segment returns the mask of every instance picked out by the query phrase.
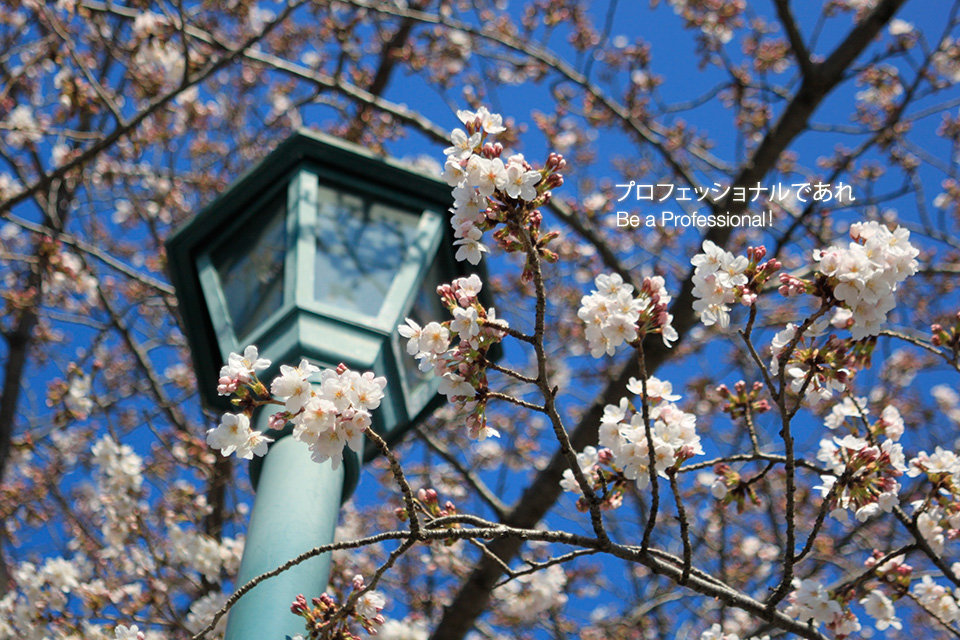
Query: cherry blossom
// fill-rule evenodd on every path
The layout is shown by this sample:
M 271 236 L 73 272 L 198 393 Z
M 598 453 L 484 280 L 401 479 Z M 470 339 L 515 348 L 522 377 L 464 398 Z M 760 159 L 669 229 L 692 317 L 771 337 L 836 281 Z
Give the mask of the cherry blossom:
M 725 329 L 730 323 L 730 305 L 738 301 L 747 307 L 752 305 L 766 280 L 781 267 L 778 260 L 761 261 L 767 253 L 764 247 L 750 248 L 747 256 L 737 256 L 719 247 L 710 240 L 704 240 L 702 247 L 703 251 L 692 258 L 691 263 L 695 268 L 692 280 L 694 286 L 693 295 L 698 299 L 694 301 L 693 308 L 698 314 L 702 323 L 707 327 L 716 324 Z
M 597 358 L 605 354 L 614 355 L 617 348 L 625 342 L 632 343 L 640 336 L 649 333 L 660 333 L 665 345 L 670 346 L 678 337 L 671 323 L 673 318 L 666 310 L 671 300 L 664 286 L 664 280 L 658 276 L 646 278 L 635 299 L 633 295 L 634 286 L 624 283 L 620 274 L 600 274 L 595 280 L 596 290 L 582 298 L 578 316 L 586 325 L 585 333 L 592 355 Z
M 268 369 L 271 363 L 269 360 L 261 358 L 255 345 L 247 346 L 242 355 L 237 353 L 231 353 L 226 364 L 220 370 L 220 384 L 224 384 L 225 380 L 241 384 L 246 384 L 256 377 L 256 371 Z
M 239 458 L 251 459 L 255 456 L 262 456 L 266 454 L 268 443 L 273 440 L 261 434 L 263 433 L 251 429 L 249 418 L 243 414 L 225 413 L 217 427 L 207 431 L 207 442 L 212 448 L 220 450 L 223 456 L 228 456 L 234 452 Z
M 909 243 L 910 231 L 898 226 L 892 231 L 877 222 L 853 224 L 849 233 L 853 241 L 845 247 L 839 244 L 827 249 L 814 252 L 814 260 L 819 263 L 819 270 L 835 284 L 833 294 L 852 312 L 854 324 L 850 328 L 853 339 L 858 340 L 878 333 L 887 315 L 896 305 L 894 295 L 899 284 L 917 271 L 919 250 Z
M 311 387 L 309 379 L 312 375 L 319 372 L 319 368 L 303 359 L 297 368 L 286 365 L 280 365 L 280 375 L 271 383 L 271 393 L 284 401 L 286 411 L 290 413 L 296 413 L 302 409 L 311 396 Z
M 567 577 L 561 566 L 553 565 L 544 570 L 522 575 L 499 588 L 495 593 L 500 600 L 502 609 L 506 615 L 524 620 L 532 620 L 550 609 L 561 606 L 568 600 L 563 588 L 567 585 Z

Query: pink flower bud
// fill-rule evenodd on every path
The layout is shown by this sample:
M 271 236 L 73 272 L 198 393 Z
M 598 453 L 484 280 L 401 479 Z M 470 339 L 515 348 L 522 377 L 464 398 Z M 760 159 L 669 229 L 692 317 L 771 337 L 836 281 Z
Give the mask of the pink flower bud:
M 238 379 L 224 376 L 224 377 L 219 378 L 217 390 L 219 395 L 230 395 L 236 391 L 240 383 Z
M 307 603 L 305 598 L 303 594 L 298 594 L 293 602 L 291 606 L 291 612 L 298 615 L 303 612 L 307 610 Z

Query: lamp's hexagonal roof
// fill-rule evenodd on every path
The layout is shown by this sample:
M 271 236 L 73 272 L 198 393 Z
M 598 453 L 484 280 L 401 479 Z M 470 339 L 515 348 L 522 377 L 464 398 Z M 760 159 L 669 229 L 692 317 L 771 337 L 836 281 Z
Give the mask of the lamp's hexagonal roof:
M 338 179 L 369 184 L 371 191 L 422 203 L 440 213 L 445 213 L 452 203 L 449 186 L 437 178 L 396 160 L 378 156 L 363 147 L 315 131 L 300 129 L 229 186 L 223 194 L 170 236 L 166 242 L 168 269 L 171 281 L 177 291 L 184 328 L 193 353 L 194 366 L 202 398 L 217 409 L 229 406 L 216 394 L 216 383 L 221 362 L 221 355 L 199 280 L 197 258 L 219 234 L 218 230 L 228 226 L 243 209 L 280 181 L 288 180 L 300 166 L 309 166 L 323 184 L 336 187 Z

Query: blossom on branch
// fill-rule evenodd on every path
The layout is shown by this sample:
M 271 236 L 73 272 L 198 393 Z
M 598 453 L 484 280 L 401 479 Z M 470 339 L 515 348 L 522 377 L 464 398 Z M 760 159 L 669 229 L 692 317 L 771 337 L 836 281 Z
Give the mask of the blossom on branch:
M 467 413 L 466 423 L 471 437 L 480 440 L 500 434 L 486 423 L 485 413 L 487 385 L 486 372 L 486 354 L 493 345 L 501 341 L 509 327 L 508 322 L 497 318 L 495 308 L 485 309 L 477 298 L 483 286 L 479 276 L 475 275 L 457 279 L 450 284 L 438 287 L 437 293 L 454 319 L 441 323 L 432 321 L 422 327 L 410 318 L 397 327 L 398 334 L 407 339 L 406 352 L 418 359 L 421 372 L 433 372 L 440 380 L 438 391 L 459 405 L 461 412 Z M 451 346 L 452 337 L 458 338 L 457 345 Z
M 730 305 L 739 302 L 748 307 L 753 305 L 766 282 L 781 266 L 778 260 L 762 261 L 766 254 L 766 247 L 748 248 L 747 256 L 736 256 L 708 240 L 704 240 L 702 247 L 703 251 L 692 258 L 691 263 L 695 268 L 692 280 L 694 286 L 693 295 L 698 299 L 693 302 L 693 309 L 697 312 L 702 323 L 707 327 L 716 324 L 725 329 L 730 323 Z
M 222 455 L 226 457 L 233 453 L 244 459 L 251 459 L 255 456 L 264 456 L 267 451 L 267 444 L 273 440 L 263 436 L 262 432 L 251 430 L 249 419 L 246 415 L 227 413 L 222 418 L 220 423 L 215 429 L 207 430 L 207 444 L 213 448 L 220 450 Z
M 284 410 L 269 417 L 270 428 L 279 429 L 289 420 L 293 425 L 292 436 L 309 447 L 313 461 L 322 462 L 331 459 L 334 470 L 339 467 L 345 446 L 359 453 L 363 445 L 363 434 L 372 424 L 372 411 L 378 408 L 383 398 L 386 379 L 369 372 L 361 374 L 341 365 L 335 370 L 322 370 L 303 358 L 297 367 L 281 366 L 279 375 L 273 380 L 269 391 L 256 378 L 256 371 L 270 367 L 270 361 L 259 358 L 256 346 L 247 346 L 243 356 L 232 352 L 221 373 L 221 386 L 230 386 L 237 395 L 233 402 L 244 409 L 243 413 L 224 415 L 218 427 L 207 432 L 207 443 L 225 456 L 235 453 L 242 458 L 265 455 L 272 439 L 250 428 L 250 416 L 256 408 L 265 404 L 284 404 Z M 419 343 L 424 332 L 413 322 L 404 327 Z M 316 372 L 321 375 L 317 387 L 309 381 Z M 423 344 L 430 345 L 432 339 L 428 336 Z
M 898 226 L 892 231 L 876 221 L 865 223 L 858 223 L 851 226 L 850 235 L 853 241 L 846 246 L 838 244 L 824 250 L 815 251 L 813 256 L 818 265 L 818 271 L 827 277 L 834 297 L 852 312 L 853 324 L 850 328 L 852 339 L 858 340 L 879 334 L 881 325 L 896 304 L 894 295 L 899 284 L 917 271 L 919 250 L 909 242 L 910 231 Z
M 582 298 L 578 316 L 586 325 L 585 334 L 593 356 L 599 358 L 605 353 L 612 356 L 622 343 L 632 343 L 650 333 L 659 333 L 667 347 L 679 338 L 672 324 L 673 316 L 666 311 L 672 298 L 666 291 L 663 278 L 659 276 L 645 278 L 642 287 L 635 298 L 633 294 L 634 287 L 623 282 L 622 276 L 615 274 L 600 274 L 595 280 L 596 290 Z
M 679 395 L 672 395 L 672 384 L 651 376 L 646 382 L 649 420 L 652 442 L 648 442 L 642 407 L 643 397 L 643 384 L 635 379 L 631 379 L 627 389 L 638 395 L 636 407 L 628 398 L 622 398 L 619 405 L 606 405 L 599 429 L 600 451 L 590 446 L 577 455 L 578 467 L 596 492 L 606 492 L 599 496 L 603 508 L 615 508 L 619 506 L 626 481 L 634 481 L 638 489 L 646 489 L 650 483 L 650 458 L 653 447 L 654 473 L 665 478 L 669 471 L 679 469 L 684 461 L 704 453 L 696 427 L 696 415 L 683 411 L 668 398 L 680 399 Z M 560 484 L 565 491 L 582 494 L 583 490 L 571 469 L 566 469 Z M 578 508 L 585 509 L 588 505 L 580 498 Z

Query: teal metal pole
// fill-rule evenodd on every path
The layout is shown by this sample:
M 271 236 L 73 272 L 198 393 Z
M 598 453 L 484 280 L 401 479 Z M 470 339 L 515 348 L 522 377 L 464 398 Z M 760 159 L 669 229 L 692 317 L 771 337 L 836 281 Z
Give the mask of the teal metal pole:
M 237 582 L 239 586 L 310 549 L 333 541 L 344 486 L 345 464 L 334 470 L 329 460 L 321 464 L 312 461 L 307 446 L 287 435 L 273 443 L 263 462 Z M 290 613 L 290 606 L 297 595 L 302 593 L 308 600 L 323 593 L 328 586 L 331 558 L 328 552 L 308 560 L 263 582 L 242 596 L 229 612 L 225 640 L 281 640 L 305 632 L 303 619 Z M 255 429 L 266 432 L 270 412 L 261 410 L 255 417 Z

